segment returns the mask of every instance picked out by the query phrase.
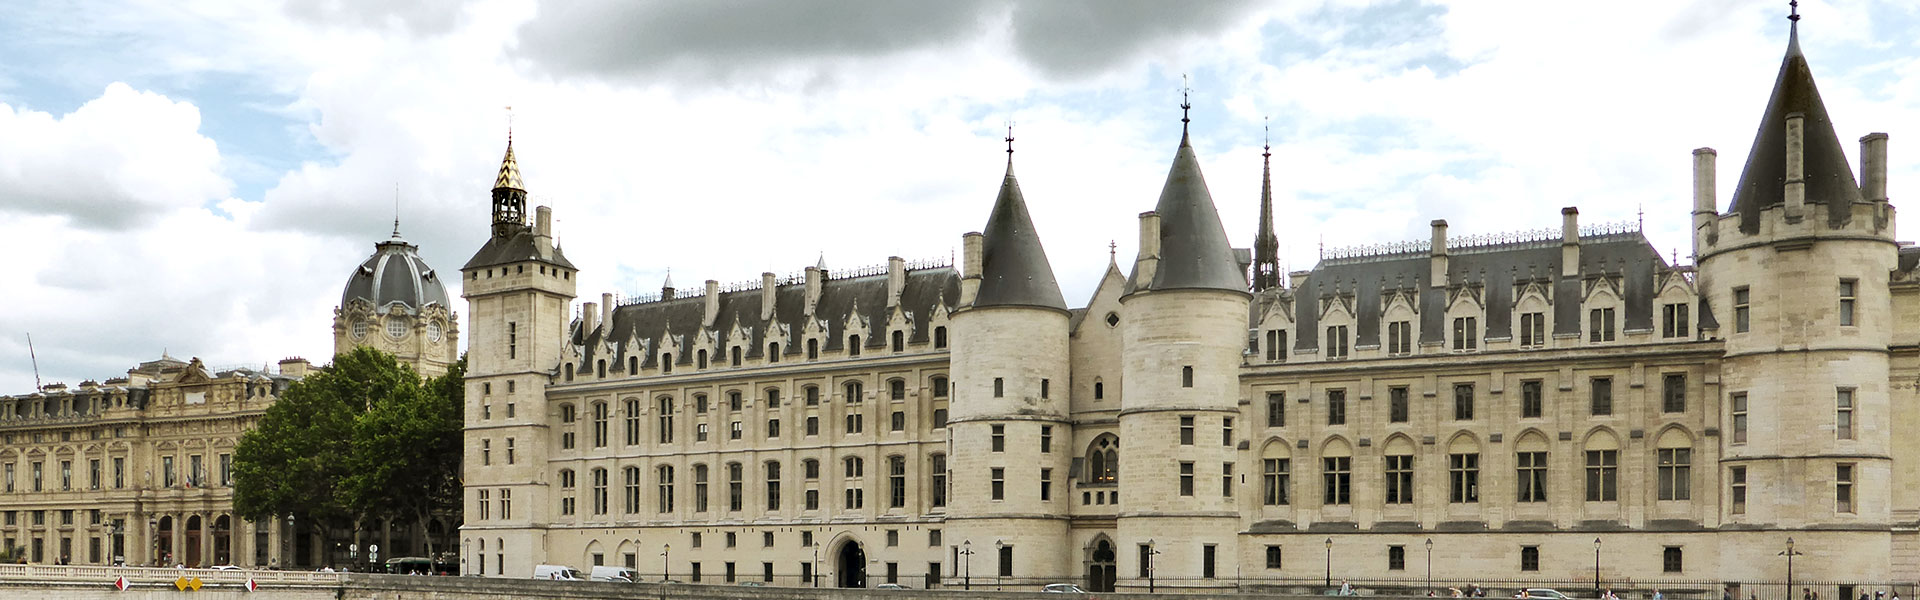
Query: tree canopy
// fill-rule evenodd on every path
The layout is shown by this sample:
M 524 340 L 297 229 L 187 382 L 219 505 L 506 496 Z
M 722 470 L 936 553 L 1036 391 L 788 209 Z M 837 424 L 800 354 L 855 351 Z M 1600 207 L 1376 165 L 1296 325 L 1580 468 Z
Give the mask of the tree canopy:
M 361 347 L 335 357 L 332 364 L 290 385 L 252 430 L 243 435 L 234 451 L 235 513 L 254 521 L 290 516 L 308 524 L 377 518 L 423 523 L 435 511 L 459 511 L 464 361 L 455 364 L 446 375 L 423 381 L 412 368 L 377 350 Z

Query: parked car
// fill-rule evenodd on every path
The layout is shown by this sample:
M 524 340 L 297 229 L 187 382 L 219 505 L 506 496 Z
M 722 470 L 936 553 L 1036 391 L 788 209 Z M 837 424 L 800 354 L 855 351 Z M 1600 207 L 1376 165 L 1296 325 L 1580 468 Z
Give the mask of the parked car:
M 1042 590 L 1043 593 L 1054 593 L 1083 594 L 1087 593 L 1086 591 L 1075 584 L 1069 583 L 1055 583 L 1044 586 Z
M 584 581 L 588 578 L 578 570 L 568 566 L 560 565 L 543 565 L 535 566 L 532 578 L 539 579 L 574 581 Z
M 756 581 L 742 581 L 737 585 L 748 587 L 764 587 L 764 583 Z
M 591 581 L 606 581 L 628 583 L 634 582 L 637 576 L 634 570 L 615 566 L 593 566 L 590 570 L 590 577 Z
M 874 589 L 879 590 L 903 590 L 912 589 L 903 585 L 895 583 L 882 583 L 874 586 Z
M 1523 591 L 1528 598 L 1547 600 L 1575 600 L 1574 597 L 1568 595 L 1549 588 L 1526 588 Z M 1520 597 L 1517 593 L 1515 597 Z
M 216 565 L 209 567 L 209 569 L 221 571 L 240 571 L 244 569 L 234 565 Z

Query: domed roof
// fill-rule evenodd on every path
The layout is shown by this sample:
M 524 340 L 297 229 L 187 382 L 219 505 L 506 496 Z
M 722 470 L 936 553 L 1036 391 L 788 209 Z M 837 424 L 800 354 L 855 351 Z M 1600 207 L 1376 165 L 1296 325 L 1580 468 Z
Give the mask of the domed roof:
M 417 254 L 417 247 L 403 240 L 396 234 L 392 239 L 376 244 L 376 252 L 353 271 L 346 285 L 341 302 L 343 307 L 355 299 L 363 299 L 369 302 L 378 310 L 383 310 L 391 303 L 399 303 L 405 306 L 410 314 L 416 314 L 427 305 L 436 304 L 451 309 L 448 295 L 436 272 Z

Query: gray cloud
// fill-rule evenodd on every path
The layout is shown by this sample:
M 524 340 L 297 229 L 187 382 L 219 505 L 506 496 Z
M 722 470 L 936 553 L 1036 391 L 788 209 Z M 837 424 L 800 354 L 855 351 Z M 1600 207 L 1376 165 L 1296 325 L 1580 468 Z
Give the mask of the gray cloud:
M 411 0 L 400 2 L 385 0 L 292 0 L 284 6 L 285 13 L 299 20 L 317 25 L 380 28 L 398 26 L 415 35 L 430 35 L 447 33 L 461 24 L 469 0 Z
M 1009 28 L 1015 56 L 1050 76 L 1069 79 L 1090 76 L 1133 61 L 1158 45 L 1183 38 L 1208 35 L 1246 15 L 1254 4 L 1247 0 L 1195 3 L 1136 0 L 1103 1 L 1087 0 L 1013 4 L 1000 0 L 958 0 L 938 2 L 897 2 L 889 0 L 841 0 L 801 3 L 778 0 L 723 0 L 685 3 L 544 2 L 537 16 L 521 28 L 516 56 L 566 76 L 585 76 L 616 80 L 662 75 L 727 80 L 784 67 L 806 67 L 823 60 L 872 58 L 957 44 Z

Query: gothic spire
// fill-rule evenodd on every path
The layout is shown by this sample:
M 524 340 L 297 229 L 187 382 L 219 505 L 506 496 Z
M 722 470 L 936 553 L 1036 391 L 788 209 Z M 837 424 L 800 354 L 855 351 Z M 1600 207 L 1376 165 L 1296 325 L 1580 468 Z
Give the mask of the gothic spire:
M 1013 135 L 1010 126 L 1007 138 L 1009 162 L 1000 191 L 983 232 L 981 283 L 973 306 L 1028 306 L 1066 311 L 1067 307 L 1037 232 L 1034 227 L 1011 164 Z
M 1132 281 L 1129 290 L 1193 289 L 1213 289 L 1246 292 L 1248 284 L 1244 267 L 1231 247 L 1198 163 L 1197 156 L 1183 127 L 1183 135 L 1155 209 L 1160 218 L 1160 262 L 1150 281 Z M 1191 106 L 1183 99 L 1183 121 Z
M 1808 204 L 1825 204 L 1831 221 L 1844 222 L 1851 213 L 1850 203 L 1861 200 L 1861 194 L 1832 122 L 1817 90 L 1808 62 L 1797 41 L 1797 2 L 1790 20 L 1789 43 L 1746 164 L 1733 196 L 1730 212 L 1740 214 L 1740 230 L 1750 233 L 1759 231 L 1761 211 L 1785 203 L 1788 116 L 1798 113 L 1803 119 L 1803 152 L 1806 199 Z
M 1263 176 L 1258 231 L 1256 235 L 1253 288 L 1256 292 L 1279 286 L 1278 241 L 1273 229 L 1273 206 L 1271 186 L 1271 168 L 1270 163 L 1271 151 L 1270 141 L 1263 145 Z

